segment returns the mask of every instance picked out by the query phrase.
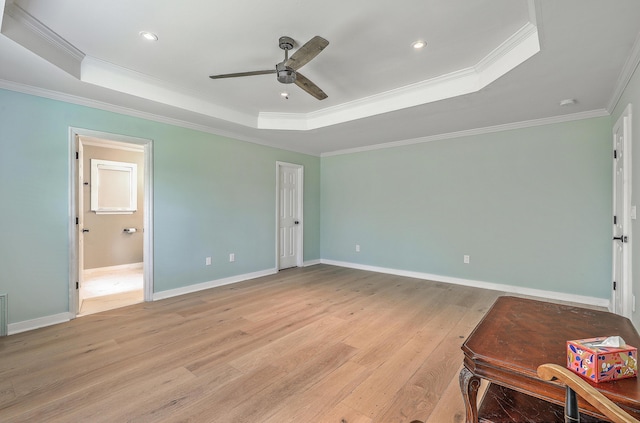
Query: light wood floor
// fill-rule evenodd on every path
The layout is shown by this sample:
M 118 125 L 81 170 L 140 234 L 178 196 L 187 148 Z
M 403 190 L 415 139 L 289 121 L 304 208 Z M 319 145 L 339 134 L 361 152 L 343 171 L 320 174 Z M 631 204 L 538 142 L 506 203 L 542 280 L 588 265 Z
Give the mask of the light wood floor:
M 497 292 L 322 265 L 284 271 L 276 275 L 151 303 L 144 303 L 84 317 L 58 325 L 0 339 L 0 421 L 5 422 L 292 422 L 371 423 L 409 422 L 416 419 L 431 423 L 462 422 L 464 414 L 457 378 L 462 362 L 461 344 L 500 293 Z

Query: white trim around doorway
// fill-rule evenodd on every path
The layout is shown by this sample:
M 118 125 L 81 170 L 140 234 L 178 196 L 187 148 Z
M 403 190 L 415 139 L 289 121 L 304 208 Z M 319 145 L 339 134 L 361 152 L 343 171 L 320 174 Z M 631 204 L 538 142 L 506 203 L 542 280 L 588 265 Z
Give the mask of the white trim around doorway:
M 78 255 L 77 251 L 78 245 L 77 234 L 75 222 L 76 214 L 77 196 L 75 190 L 75 186 L 77 179 L 77 165 L 75 161 L 76 143 L 76 137 L 87 137 L 98 140 L 105 146 L 113 145 L 121 148 L 123 144 L 138 148 L 142 148 L 144 152 L 144 206 L 143 261 L 144 283 L 144 301 L 153 301 L 154 282 L 153 273 L 153 173 L 153 140 L 81 128 L 69 127 L 69 184 L 68 188 L 69 202 L 69 249 L 70 253 L 69 292 L 69 314 L 72 319 L 78 315 L 77 304 L 77 294 L 76 284 L 79 276 Z
M 276 161 L 276 199 L 275 222 L 275 269 L 280 270 L 279 250 L 280 242 L 280 233 L 279 229 L 280 217 L 280 168 L 285 166 L 290 167 L 297 168 L 297 184 L 299 188 L 297 199 L 298 201 L 299 218 L 300 222 L 297 233 L 297 238 L 296 267 L 304 267 L 304 212 L 303 208 L 304 200 L 304 166 L 299 164 L 290 163 L 286 162 Z

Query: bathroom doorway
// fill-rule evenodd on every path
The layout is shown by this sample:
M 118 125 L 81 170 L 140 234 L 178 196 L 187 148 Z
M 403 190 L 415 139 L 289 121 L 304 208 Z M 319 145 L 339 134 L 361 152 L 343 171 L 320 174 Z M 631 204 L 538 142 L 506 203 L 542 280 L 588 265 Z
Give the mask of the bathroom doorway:
M 151 149 L 150 140 L 131 139 L 126 137 L 77 129 L 73 135 L 74 153 L 73 191 L 72 208 L 76 217 L 72 246 L 74 271 L 70 286 L 71 312 L 81 316 L 118 308 L 152 299 L 150 232 L 151 201 L 150 180 L 151 174 L 149 170 Z

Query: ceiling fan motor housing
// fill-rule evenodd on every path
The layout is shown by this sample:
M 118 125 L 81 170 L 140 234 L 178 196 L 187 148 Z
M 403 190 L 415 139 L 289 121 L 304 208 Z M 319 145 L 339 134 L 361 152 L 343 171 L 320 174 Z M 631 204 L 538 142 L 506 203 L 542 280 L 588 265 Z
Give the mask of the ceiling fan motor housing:
M 276 64 L 277 78 L 278 81 L 284 84 L 290 84 L 296 82 L 296 71 L 291 68 L 285 66 L 284 62 Z

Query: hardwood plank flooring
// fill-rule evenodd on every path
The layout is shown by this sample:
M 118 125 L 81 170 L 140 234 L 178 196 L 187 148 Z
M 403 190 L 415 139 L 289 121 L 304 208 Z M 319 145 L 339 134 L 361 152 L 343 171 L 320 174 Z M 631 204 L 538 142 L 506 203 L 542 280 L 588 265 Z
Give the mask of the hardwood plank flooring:
M 317 264 L 311 267 L 287 270 L 270 276 L 151 303 L 144 303 L 81 317 L 70 322 L 0 339 L 0 422 L 303 422 L 336 423 L 409 422 L 415 419 L 430 423 L 463 422 L 464 410 L 457 380 L 462 361 L 461 344 L 501 292 L 485 290 Z

